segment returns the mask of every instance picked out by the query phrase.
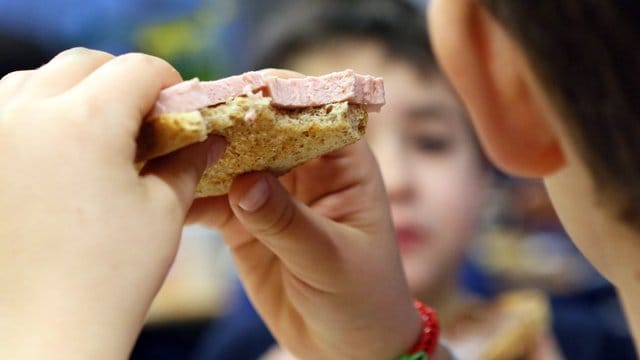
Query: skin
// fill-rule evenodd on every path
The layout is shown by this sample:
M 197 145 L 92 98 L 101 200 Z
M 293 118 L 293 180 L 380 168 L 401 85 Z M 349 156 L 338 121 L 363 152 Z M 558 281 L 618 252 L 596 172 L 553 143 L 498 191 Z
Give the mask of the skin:
M 345 37 L 333 39 L 328 47 L 321 44 L 293 55 L 286 66 L 306 74 L 318 75 L 350 68 L 362 73 L 375 74 L 384 78 L 386 103 L 381 112 L 370 114 L 366 138 L 380 166 L 391 208 L 393 221 L 398 238 L 403 266 L 412 295 L 438 310 L 441 320 L 445 323 L 465 297 L 459 287 L 457 274 L 466 248 L 475 235 L 485 207 L 492 178 L 481 157 L 461 104 L 445 80 L 434 70 L 427 74 L 417 71 L 413 64 L 390 55 L 384 45 L 374 40 Z
M 563 224 L 576 244 L 585 255 L 616 287 L 623 304 L 636 344 L 640 341 L 640 265 L 637 260 L 640 255 L 640 233 L 621 221 L 598 201 L 598 192 L 561 113 L 532 70 L 531 65 L 520 47 L 476 0 L 434 0 L 429 11 L 432 40 L 441 64 L 471 112 L 478 134 L 495 163 L 507 171 L 516 174 L 532 175 L 543 178 L 554 206 Z
M 161 89 L 181 80 L 177 72 L 164 61 L 147 55 L 131 54 L 118 57 L 85 49 L 73 49 L 62 53 L 40 69 L 9 74 L 0 81 L 0 168 L 5 169 L 0 179 L 0 265 L 0 343 L 0 358 L 103 359 L 127 358 L 144 320 L 147 309 L 164 278 L 175 255 L 183 221 L 192 199 L 196 183 L 207 163 L 213 163 L 224 149 L 224 141 L 215 138 L 148 164 L 140 176 L 134 167 L 135 137 L 143 116 L 151 107 Z
M 191 212 L 192 220 L 220 229 L 231 251 L 246 291 L 278 342 L 297 356 L 304 358 L 393 358 L 412 346 L 422 324 L 411 303 L 411 296 L 403 274 L 382 180 L 373 155 L 363 141 L 296 168 L 279 179 L 267 173 L 255 173 L 236 178 L 228 196 L 202 199 L 195 202 Z M 398 343 L 368 343 L 372 339 L 385 339 L 390 332 L 403 334 L 394 338 Z M 378 311 L 381 307 L 389 311 Z
M 6 225 L 0 228 L 0 272 L 2 358 L 121 358 L 127 355 L 140 328 L 145 313 L 175 253 L 179 230 L 196 181 L 206 162 L 205 150 L 198 146 L 154 164 L 143 177 L 133 171 L 134 138 L 140 121 L 162 88 L 180 79 L 166 63 L 138 55 L 108 61 L 105 69 L 86 75 L 98 66 L 75 63 L 48 71 L 15 74 L 0 81 L 0 168 L 16 170 L 0 178 L 0 215 Z M 380 172 L 369 148 L 362 142 L 297 168 L 279 180 L 267 173 L 254 173 L 237 178 L 228 196 L 194 201 L 189 218 L 221 228 L 233 253 L 247 292 L 277 339 L 295 355 L 304 358 L 390 359 L 408 350 L 422 327 L 404 278 L 391 217 Z M 477 131 L 491 158 L 501 167 L 514 173 L 544 177 L 556 209 L 578 246 L 619 289 L 636 341 L 640 330 L 639 235 L 598 205 L 593 183 L 559 114 L 534 76 L 523 52 L 474 0 L 436 0 L 432 2 L 431 33 L 440 61 L 472 114 Z M 89 55 L 77 55 L 87 61 Z

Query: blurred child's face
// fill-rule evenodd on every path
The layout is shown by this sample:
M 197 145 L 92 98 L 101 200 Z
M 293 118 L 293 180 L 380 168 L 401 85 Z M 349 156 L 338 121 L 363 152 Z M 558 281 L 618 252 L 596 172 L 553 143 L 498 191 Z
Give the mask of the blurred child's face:
M 435 75 L 427 78 L 406 61 L 389 57 L 383 47 L 374 42 L 346 40 L 306 51 L 296 57 L 288 64 L 295 70 L 308 74 L 319 74 L 348 68 L 384 77 L 387 103 L 380 113 L 371 113 L 366 137 L 380 164 L 391 205 L 403 262 L 410 286 L 416 296 L 424 296 L 455 277 L 466 247 L 475 234 L 489 187 L 489 175 L 483 166 L 461 105 L 441 76 Z

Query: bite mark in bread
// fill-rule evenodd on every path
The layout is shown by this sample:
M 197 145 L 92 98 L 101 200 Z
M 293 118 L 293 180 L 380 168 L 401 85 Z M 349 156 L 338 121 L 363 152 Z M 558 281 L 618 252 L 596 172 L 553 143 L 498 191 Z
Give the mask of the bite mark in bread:
M 197 197 L 221 195 L 229 191 L 232 180 L 238 175 L 253 171 L 266 170 L 281 174 L 295 166 L 357 141 L 364 135 L 368 115 L 367 111 L 377 111 L 384 103 L 384 91 L 381 79 L 354 73 L 350 70 L 321 76 L 298 79 L 281 79 L 265 78 L 262 83 L 254 72 L 211 82 L 189 81 L 164 90 L 150 117 L 142 124 L 138 138 L 137 161 L 145 161 L 166 154 L 188 145 L 205 140 L 210 135 L 224 136 L 228 144 L 226 151 L 218 162 L 206 170 L 197 188 Z M 233 90 L 236 94 L 223 103 L 219 103 L 218 95 L 212 91 L 219 85 L 224 93 Z M 260 95 L 263 90 L 267 94 L 272 94 L 280 99 Z M 202 106 L 207 101 L 213 101 L 208 106 Z M 174 106 L 179 112 L 170 112 Z M 250 89 L 251 96 L 245 96 Z

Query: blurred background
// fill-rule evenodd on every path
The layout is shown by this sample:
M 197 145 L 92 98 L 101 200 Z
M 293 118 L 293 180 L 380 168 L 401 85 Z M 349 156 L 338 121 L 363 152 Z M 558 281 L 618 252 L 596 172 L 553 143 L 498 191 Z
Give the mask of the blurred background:
M 270 45 L 268 36 L 286 30 L 292 18 L 280 14 L 293 3 L 309 3 L 308 11 L 313 11 L 313 0 L 37 0 L 0 0 L 0 75 L 14 70 L 38 67 L 59 51 L 76 46 L 95 48 L 118 54 L 133 51 L 150 53 L 169 60 L 186 78 L 213 79 L 249 70 L 254 66 L 256 57 Z M 514 179 L 501 174 L 492 193 L 495 206 L 494 219 L 468 249 L 460 279 L 467 289 L 480 297 L 489 298 L 516 288 L 537 288 L 549 296 L 552 312 L 552 331 L 561 350 L 568 359 L 600 358 L 595 354 L 610 354 L 607 358 L 634 359 L 633 347 L 613 288 L 589 266 L 562 230 L 541 183 L 523 179 Z M 205 358 L 202 342 L 233 340 L 204 336 L 225 322 L 227 313 L 240 306 L 250 306 L 242 296 L 228 251 L 217 233 L 197 227 L 187 227 L 184 232 L 180 252 L 163 288 L 153 305 L 145 328 L 132 355 L 132 359 L 172 359 Z M 418 13 L 424 12 L 425 0 L 405 0 Z

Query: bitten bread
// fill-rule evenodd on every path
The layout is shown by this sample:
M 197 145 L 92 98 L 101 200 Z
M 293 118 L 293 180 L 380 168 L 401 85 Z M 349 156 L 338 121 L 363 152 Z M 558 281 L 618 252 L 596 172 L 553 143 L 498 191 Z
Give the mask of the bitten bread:
M 191 144 L 204 140 L 210 135 L 224 136 L 228 144 L 225 152 L 218 162 L 206 170 L 198 185 L 196 196 L 201 197 L 225 194 L 236 176 L 250 171 L 267 170 L 282 174 L 295 166 L 357 141 L 364 135 L 368 111 L 379 109 L 384 103 L 384 92 L 381 79 L 356 74 L 349 70 L 320 77 L 289 79 L 270 78 L 254 72 L 212 82 L 200 82 L 194 79 L 164 90 L 151 114 L 142 125 L 138 139 L 138 161 L 145 161 L 171 152 Z

